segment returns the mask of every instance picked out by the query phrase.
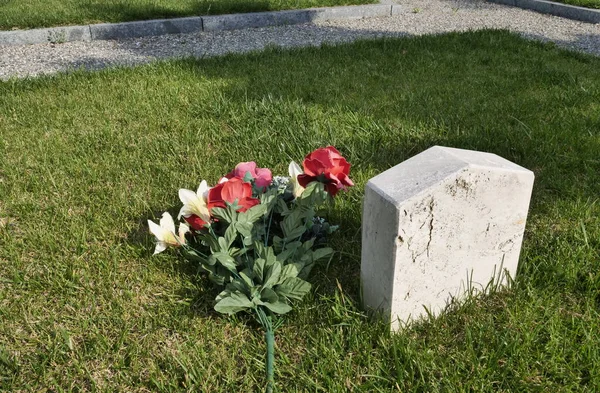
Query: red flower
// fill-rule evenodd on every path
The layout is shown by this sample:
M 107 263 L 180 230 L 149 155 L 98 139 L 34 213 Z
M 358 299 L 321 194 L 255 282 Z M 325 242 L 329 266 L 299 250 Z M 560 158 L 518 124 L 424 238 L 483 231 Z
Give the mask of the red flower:
M 244 212 L 250 208 L 259 204 L 260 200 L 252 197 L 252 185 L 236 177 L 234 177 L 226 181 L 221 182 L 209 190 L 208 197 L 208 206 L 209 210 L 215 207 L 226 208 L 225 202 L 234 203 L 237 199 L 237 203 L 240 207 L 239 212 Z
M 338 191 L 354 185 L 348 176 L 351 165 L 341 155 L 337 149 L 332 146 L 324 148 L 320 148 L 307 155 L 303 162 L 304 173 L 297 176 L 299 184 L 305 187 L 310 183 L 314 181 L 318 181 L 325 184 L 326 191 L 332 196 L 336 195 Z
M 235 169 L 225 177 L 229 179 L 236 177 L 243 179 L 248 171 L 254 180 L 256 187 L 261 188 L 267 187 L 271 184 L 272 180 L 272 175 L 271 171 L 267 168 L 258 168 L 255 162 L 252 161 L 248 162 L 242 162 L 236 165 Z
M 189 224 L 191 228 L 197 231 L 199 231 L 206 228 L 203 226 L 208 223 L 203 220 L 198 216 L 193 214 L 187 217 L 184 217 L 184 220 Z

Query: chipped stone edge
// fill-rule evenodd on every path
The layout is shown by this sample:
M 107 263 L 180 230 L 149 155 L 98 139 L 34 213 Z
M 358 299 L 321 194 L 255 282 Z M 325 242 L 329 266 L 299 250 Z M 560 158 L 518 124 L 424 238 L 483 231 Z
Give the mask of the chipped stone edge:
M 330 7 L 251 13 L 191 17 L 115 23 L 109 23 L 24 30 L 0 31 L 0 45 L 23 45 L 47 43 L 61 43 L 75 41 L 84 41 L 122 39 L 169 34 L 179 34 L 228 30 L 307 23 L 335 19 L 358 19 L 374 17 L 387 17 L 398 14 L 399 5 L 370 4 L 354 6 Z
M 512 6 L 535 11 L 574 20 L 591 23 L 600 23 L 600 10 L 565 4 L 544 0 L 487 0 L 494 3 Z

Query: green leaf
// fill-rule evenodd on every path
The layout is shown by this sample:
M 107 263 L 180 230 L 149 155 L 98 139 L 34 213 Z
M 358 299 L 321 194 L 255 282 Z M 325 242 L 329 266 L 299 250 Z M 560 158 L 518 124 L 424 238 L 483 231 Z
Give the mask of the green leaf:
M 240 234 L 245 237 L 251 237 L 252 235 L 252 229 L 253 227 L 252 223 L 241 221 L 235 223 L 235 227 Z
M 219 247 L 219 251 L 222 252 L 228 253 L 229 248 L 229 244 L 227 244 L 227 242 L 224 237 L 219 237 L 218 240 Z
M 281 284 L 285 279 L 297 277 L 303 267 L 303 263 L 292 263 L 285 265 L 282 269 L 278 284 Z
M 240 221 L 244 221 L 251 224 L 257 221 L 264 216 L 267 211 L 268 205 L 259 204 L 249 209 L 245 212 L 239 214 L 238 218 Z
M 279 280 L 280 275 L 282 270 L 282 266 L 280 262 L 276 260 L 272 264 L 268 265 L 266 273 L 263 280 L 263 287 L 269 288 L 276 284 Z
M 278 236 L 274 236 L 273 239 L 273 247 L 276 252 L 281 252 L 283 247 L 283 239 Z
M 206 264 L 201 264 L 200 268 L 204 271 L 208 273 L 210 281 L 220 286 L 224 285 L 229 278 L 231 274 L 228 270 L 219 265 L 213 265 L 213 266 Z
M 222 221 L 224 221 L 230 224 L 237 221 L 237 214 L 235 204 L 231 204 L 224 208 L 213 207 L 211 210 L 211 215 L 217 218 Z
M 243 182 L 250 182 L 254 179 L 250 171 L 246 171 L 243 178 Z
M 224 237 L 224 239 L 227 245 L 227 249 L 229 249 L 235 240 L 237 236 L 236 225 L 229 225 L 229 226 L 225 232 Z M 223 249 L 222 249 L 221 251 L 227 251 Z
M 253 271 L 247 268 L 238 273 L 241 279 L 247 285 L 249 289 L 253 288 L 255 285 L 253 281 L 254 277 L 254 275 Z
M 188 259 L 195 262 L 199 262 L 203 264 L 208 262 L 208 261 L 207 257 L 202 256 L 195 250 L 190 247 L 183 247 L 183 251 L 187 259 Z
M 277 255 L 276 257 L 279 262 L 284 263 L 294 252 L 294 250 L 292 250 L 286 249 Z
M 288 231 L 284 230 L 284 234 L 286 239 L 289 240 L 294 240 L 299 238 L 306 232 L 306 228 L 304 226 L 300 226 Z
M 291 277 L 286 279 L 279 285 L 274 289 L 277 293 L 291 299 L 301 300 L 311 289 L 311 284 L 297 277 Z
M 314 244 L 315 240 L 315 238 L 312 238 L 306 241 L 302 244 L 302 248 L 306 251 L 311 250 Z
M 213 235 L 209 234 L 201 234 L 203 235 L 198 235 L 198 238 L 214 252 L 218 251 L 219 247 L 218 241 L 217 240 Z
M 217 298 L 217 302 L 214 309 L 218 312 L 231 315 L 240 311 L 246 310 L 254 307 L 254 304 L 250 301 L 246 295 L 238 291 L 230 292 L 232 291 L 224 290 Z
M 300 235 L 304 232 L 305 228 L 301 218 L 300 213 L 295 211 L 294 213 L 289 215 L 285 217 L 281 224 L 281 228 L 283 232 L 285 238 L 290 239 L 301 236 Z M 291 233 L 298 230 L 298 228 L 302 228 L 302 233 L 297 236 L 290 236 Z
M 308 184 L 300 197 L 298 202 L 303 205 L 310 206 L 317 206 L 321 204 L 327 200 L 327 195 L 324 184 L 315 181 Z
M 332 248 L 326 247 L 325 248 L 321 248 L 317 249 L 312 252 L 312 258 L 315 262 L 322 259 L 328 258 L 332 256 L 334 252 Z
M 271 311 L 274 313 L 279 314 L 285 314 L 292 310 L 292 307 L 286 303 L 279 301 L 278 302 L 272 303 L 265 303 L 265 307 L 266 307 Z
M 279 298 L 276 292 L 270 288 L 263 288 L 261 292 L 261 299 L 263 302 L 270 303 L 275 303 L 279 301 Z
M 291 211 L 288 207 L 286 203 L 283 199 L 279 198 L 275 206 L 275 211 L 285 217 L 291 213 Z
M 229 255 L 231 255 L 233 257 L 237 257 L 245 254 L 245 251 L 242 249 L 235 247 L 233 247 L 229 249 Z
M 247 286 L 241 279 L 237 278 L 235 278 L 235 279 L 226 285 L 226 290 L 233 292 L 237 291 L 242 293 L 249 297 L 250 297 L 251 291 Z
M 260 195 L 261 205 L 263 205 L 267 206 L 267 209 L 265 213 L 266 217 L 276 205 L 278 191 L 275 189 L 269 189 L 268 191 Z
M 266 262 L 263 258 L 259 258 L 254 261 L 253 271 L 255 278 L 256 281 L 260 284 L 262 284 L 265 271 L 265 266 Z
M 218 252 L 212 254 L 221 264 L 224 267 L 232 272 L 237 272 L 235 261 L 236 260 L 227 253 L 223 252 Z
M 209 274 L 209 280 L 215 284 L 220 286 L 224 285 L 226 280 L 225 277 L 215 274 Z
M 296 251 L 300 246 L 301 248 L 302 244 L 300 241 L 291 241 L 293 242 L 286 243 L 285 249 L 287 250 Z

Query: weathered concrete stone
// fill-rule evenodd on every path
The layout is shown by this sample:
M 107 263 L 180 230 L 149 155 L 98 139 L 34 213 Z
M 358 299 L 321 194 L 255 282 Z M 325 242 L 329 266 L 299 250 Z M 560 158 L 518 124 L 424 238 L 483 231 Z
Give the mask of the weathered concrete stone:
M 233 14 L 206 16 L 202 17 L 204 31 L 211 31 L 234 30 L 248 28 L 254 28 L 270 26 L 297 24 L 310 22 L 310 12 L 307 10 L 291 10 L 289 11 L 259 12 L 255 13 Z
M 391 5 L 376 4 L 372 5 L 332 7 L 314 8 L 298 10 L 291 10 L 267 12 L 206 16 L 202 17 L 204 31 L 216 31 L 273 26 L 298 24 L 335 19 L 356 19 L 374 17 L 389 17 L 391 14 Z
M 202 17 L 185 17 L 187 18 L 166 19 L 117 23 L 107 23 L 90 25 L 91 36 L 93 40 L 100 40 L 119 39 L 134 38 L 148 36 L 154 36 L 168 34 L 178 34 L 193 33 L 202 31 Z
M 51 28 L 34 29 L 28 30 L 4 31 L 0 32 L 0 44 L 5 45 L 24 45 L 46 43 L 61 43 L 75 41 L 91 41 L 90 28 L 87 26 L 71 26 Z
M 534 173 L 494 154 L 435 146 L 369 180 L 366 187 L 363 211 L 361 279 L 365 306 L 380 311 L 391 323 L 392 330 L 396 330 L 405 322 L 417 319 L 427 313 L 425 307 L 434 315 L 439 313 L 452 298 L 459 298 L 469 290 L 483 290 L 494 279 L 497 286 L 507 284 L 507 274 L 514 278 L 517 267 L 534 179 Z

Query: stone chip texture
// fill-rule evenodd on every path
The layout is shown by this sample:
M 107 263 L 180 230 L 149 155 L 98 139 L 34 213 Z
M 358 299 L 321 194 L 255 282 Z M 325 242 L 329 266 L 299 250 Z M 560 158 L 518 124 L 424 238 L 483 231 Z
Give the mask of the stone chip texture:
M 560 46 L 585 52 L 600 55 L 600 24 L 584 23 L 507 6 L 489 3 L 478 0 L 405 0 L 393 6 L 392 17 L 355 19 L 317 20 L 306 24 L 225 31 L 167 35 L 111 41 L 74 42 L 13 46 L 0 46 L 0 79 L 48 74 L 84 67 L 93 70 L 109 66 L 142 64 L 161 59 L 176 58 L 193 56 L 198 58 L 259 50 L 269 46 L 287 47 L 318 46 L 324 43 L 343 43 L 365 38 L 388 37 L 441 33 L 493 28 L 510 30 L 528 38 L 555 42 Z

